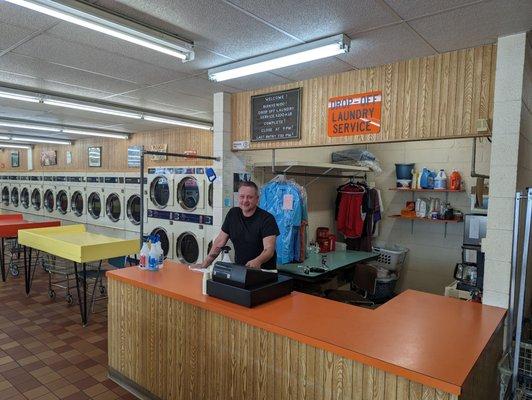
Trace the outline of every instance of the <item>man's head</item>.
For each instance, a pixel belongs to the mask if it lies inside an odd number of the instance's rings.
[[[258,205],[259,201],[259,190],[257,186],[254,182],[250,181],[245,181],[240,184],[238,192],[238,200],[239,206],[244,214],[244,215],[248,216],[253,214]]]

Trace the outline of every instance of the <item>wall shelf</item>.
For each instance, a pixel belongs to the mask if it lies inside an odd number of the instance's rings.
[[[459,223],[463,221],[460,217],[460,219],[445,220],[435,219],[425,218],[415,217],[411,217],[400,215],[390,215],[387,217],[391,218],[402,219],[416,221],[420,221],[434,223],[441,223],[439,224],[446,223],[444,224],[451,223]]]
[[[431,192],[452,193],[456,193],[465,192],[465,189],[456,190],[446,189],[421,189],[401,188],[389,188],[389,190],[401,192]]]

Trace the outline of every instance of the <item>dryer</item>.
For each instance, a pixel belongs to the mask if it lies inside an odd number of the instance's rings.
[[[148,217],[146,223],[144,227],[144,235],[151,235],[156,234],[160,237],[161,245],[165,258],[170,259],[174,259],[174,226],[173,222],[169,219],[161,218],[165,216],[158,214],[159,218],[152,218]],[[165,213],[172,214],[168,211],[158,211],[158,213]]]
[[[123,230],[125,229],[125,223],[124,219],[125,215],[125,204],[124,173],[112,173],[110,174],[103,174],[104,184],[104,214],[102,224],[103,225],[111,228]]]
[[[202,263],[205,257],[206,246],[205,241],[206,241],[204,229],[204,225],[183,223],[175,223],[176,228],[174,231],[174,260],[184,264]]]
[[[105,211],[104,200],[104,182],[102,177],[90,174],[87,174],[86,182],[87,186],[87,224],[98,226],[103,226],[103,219]]]
[[[19,185],[20,190],[19,197],[19,203],[20,211],[25,214],[29,214],[30,212],[31,203],[30,198],[31,194],[30,189],[30,173],[23,173],[19,175]]]
[[[4,174],[0,177],[0,206],[2,210],[7,210],[9,206],[10,200],[9,202],[10,190],[10,175]]]
[[[42,206],[44,218],[48,218],[54,216],[55,208],[55,199],[56,189],[54,179],[55,174],[49,173],[44,173],[43,176],[42,201]]]
[[[208,202],[208,182],[205,178],[205,167],[178,167],[174,169],[174,182],[176,203],[177,203],[176,211],[188,214],[196,214],[205,215]]]
[[[66,214],[66,219],[73,222],[86,224],[87,220],[87,208],[86,177],[86,173],[70,173],[67,177],[68,192],[70,208],[69,213]]]
[[[171,167],[165,167],[163,168],[148,168],[147,184],[148,196],[148,217],[151,210],[155,210],[176,211],[176,198],[174,184],[174,172],[175,168]]]
[[[9,204],[8,208],[13,211],[22,212],[20,204],[20,193],[21,187],[18,175],[12,175],[11,180],[9,192]]]
[[[141,219],[140,206],[141,199],[140,196],[140,177],[138,173],[125,173],[124,179],[125,219],[125,230],[131,232],[139,232]],[[147,177],[144,178],[145,188],[145,193],[147,193]],[[145,205],[144,210],[146,210],[146,206],[148,202],[145,196]]]
[[[70,211],[70,198],[67,179],[68,175],[65,173],[56,173],[54,177],[55,199],[55,206],[54,211],[52,214],[55,218],[63,220],[68,220]]]

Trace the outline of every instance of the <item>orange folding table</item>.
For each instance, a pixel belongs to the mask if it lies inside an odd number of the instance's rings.
[[[0,213],[0,266],[3,283],[6,281],[5,256],[5,239],[12,238],[17,238],[19,230],[34,228],[58,226],[60,225],[60,221],[32,221],[24,220],[22,214],[18,213]],[[26,287],[28,287],[30,279],[30,273],[26,269],[26,262],[25,265],[25,279]]]

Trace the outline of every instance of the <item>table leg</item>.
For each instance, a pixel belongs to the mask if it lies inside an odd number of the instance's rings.
[[[2,281],[5,282],[6,280],[5,260],[4,257],[5,252],[4,251],[4,238],[2,237],[0,241],[1,246],[0,247],[0,266],[2,278]]]
[[[76,277],[76,287],[81,317],[83,326],[86,326],[87,322],[87,314],[86,291],[86,264],[82,262],[83,274],[83,301],[81,295],[80,282],[80,278],[78,272],[78,263],[74,262],[75,273]]]
[[[29,250],[25,245],[24,248],[24,263],[25,281],[25,285],[26,295],[29,296],[31,289],[31,271],[32,253],[32,249],[30,246]]]

